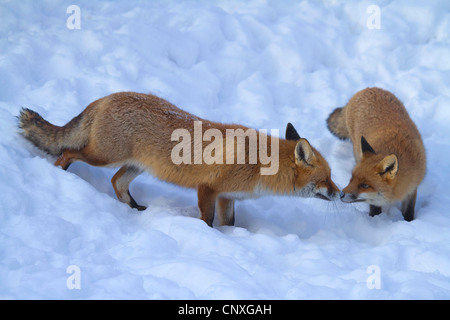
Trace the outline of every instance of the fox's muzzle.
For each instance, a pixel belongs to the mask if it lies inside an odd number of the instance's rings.
[[[349,203],[359,202],[363,202],[367,200],[365,199],[359,199],[358,196],[352,193],[347,193],[341,192],[340,197],[342,202]]]
[[[316,193],[314,197],[325,200],[329,201],[333,201],[337,200],[340,196],[341,191],[336,191],[329,189],[322,188],[318,193]]]

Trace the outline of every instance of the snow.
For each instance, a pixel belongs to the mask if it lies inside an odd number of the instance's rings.
[[[450,2],[446,1],[279,1],[263,0],[239,1],[79,1],[81,29],[67,29],[68,9],[73,1],[2,1],[0,7],[0,299],[450,299],[450,172],[449,168],[450,150]],[[337,140],[326,130],[325,119],[334,108],[344,105],[355,92],[369,86],[379,86],[396,94],[404,103],[423,136],[428,158],[427,174],[418,191],[415,222],[404,222],[397,204],[377,217],[368,217],[368,205],[283,197],[270,197],[236,202],[236,226],[210,228],[197,218],[196,193],[152,178],[144,173],[131,184],[131,192],[138,202],[149,207],[141,213],[116,200],[110,181],[115,171],[76,163],[66,172],[53,166],[53,159],[38,151],[19,135],[16,117],[21,107],[32,108],[54,123],[61,126],[80,113],[91,101],[118,91],[153,92],[199,117],[227,123],[239,123],[259,129],[280,129],[281,136],[288,121],[322,153],[331,165],[333,180],[342,188],[348,183],[354,163],[351,143]],[[368,6],[379,5],[379,28],[367,28]]]

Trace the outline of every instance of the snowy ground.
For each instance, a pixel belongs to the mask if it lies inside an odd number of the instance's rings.
[[[119,298],[162,299],[423,299],[450,298],[450,138],[450,1],[263,1],[0,1],[0,298],[25,299],[114,299]],[[196,193],[141,175],[130,187],[137,201],[150,207],[141,214],[116,200],[110,181],[114,171],[76,163],[66,172],[52,165],[54,160],[40,153],[18,134],[16,117],[22,106],[32,108],[54,123],[62,126],[94,100],[117,91],[153,92],[188,111],[211,120],[240,123],[259,129],[283,129],[289,120],[329,160],[334,180],[343,188],[348,182],[354,162],[350,143],[336,140],[326,129],[325,118],[336,107],[344,105],[355,92],[369,86],[378,86],[394,92],[404,103],[422,134],[428,157],[428,174],[419,189],[415,222],[404,222],[397,205],[384,214],[371,219],[366,205],[348,205],[313,199],[273,197],[237,202],[236,226],[209,228],[197,216]],[[65,11],[74,3],[81,9],[81,28],[71,30],[71,14]],[[380,10],[378,28],[375,4]]]

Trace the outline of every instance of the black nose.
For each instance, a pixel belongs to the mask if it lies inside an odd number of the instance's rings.
[[[345,195],[345,193],[341,191],[340,192],[340,198],[342,199]]]

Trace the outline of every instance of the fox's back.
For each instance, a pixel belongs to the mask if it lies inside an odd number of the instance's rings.
[[[148,142],[153,141],[169,140],[172,132],[175,128],[192,127],[194,121],[200,121],[203,120],[189,113],[178,108],[169,102],[156,96],[149,94],[143,94],[131,92],[123,92],[110,95],[95,102],[97,110],[95,120],[95,128],[101,128],[103,132],[116,131],[123,135],[127,136],[127,142],[129,137],[126,135],[133,134],[134,139],[144,139]],[[135,133],[139,133],[136,137]]]
[[[420,138],[420,134],[402,103],[390,92],[377,88],[369,88],[358,92],[351,99],[346,107],[346,122],[352,141],[359,141],[362,134],[372,145],[376,142],[371,140],[380,140],[379,144],[385,144],[384,138],[377,138],[389,132],[397,133],[412,138]]]
[[[90,146],[98,153],[107,155],[110,160],[114,157],[114,162],[120,163],[126,159],[135,159],[137,163],[144,164],[149,171],[159,178],[176,184],[193,187],[201,183],[213,183],[221,171],[231,170],[234,166],[206,165],[204,163],[192,165],[183,163],[175,165],[172,158],[173,148],[181,142],[177,140],[172,141],[172,135],[175,130],[183,129],[188,131],[191,137],[190,141],[191,151],[191,163],[194,163],[195,141],[195,127],[194,122],[201,121],[201,131],[197,133],[202,137],[205,130],[213,128],[219,130],[225,136],[226,129],[233,128],[240,128],[244,130],[249,129],[239,125],[227,125],[206,120],[191,114],[178,108],[169,102],[154,95],[129,92],[121,92],[105,97],[93,103],[95,107],[95,114],[92,125]],[[202,149],[211,142],[202,139]],[[258,172],[258,166],[248,167],[253,171]],[[183,175],[178,174],[183,170]]]

